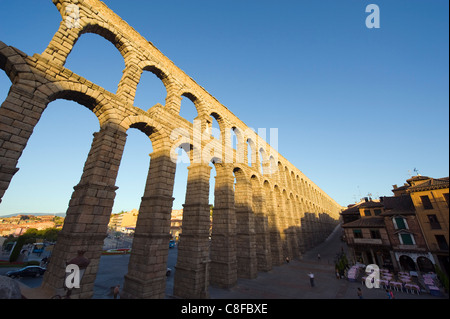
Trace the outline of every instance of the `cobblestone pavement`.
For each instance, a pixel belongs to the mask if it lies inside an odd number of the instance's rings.
[[[351,282],[345,279],[337,279],[335,274],[334,261],[335,256],[342,250],[347,253],[347,245],[340,240],[340,228],[337,228],[325,242],[304,254],[301,260],[295,260],[281,266],[274,267],[270,272],[259,272],[257,279],[239,279],[237,285],[230,289],[210,288],[210,299],[217,299],[358,299],[357,288],[361,288],[364,299],[387,299],[386,289],[370,289],[358,282]],[[395,299],[448,299],[448,294],[439,297],[424,293],[420,295],[394,291]],[[315,275],[315,286],[311,287],[308,275],[309,271]],[[318,261],[318,253],[322,257]]]

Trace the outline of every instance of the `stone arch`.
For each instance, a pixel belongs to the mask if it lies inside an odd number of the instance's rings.
[[[290,177],[289,170],[287,166],[284,166],[283,175],[284,173],[285,183],[285,187],[289,189],[292,189],[292,185]]]
[[[96,19],[85,17],[85,11],[91,11],[92,7],[88,8],[79,9],[79,17],[74,21],[70,15],[73,12],[68,7],[72,3],[67,3],[64,1],[59,1],[55,3],[61,15],[63,20],[60,24],[59,28],[48,46],[42,55],[45,58],[62,65],[66,63],[68,57],[82,34],[89,33],[97,34],[114,45],[125,60],[128,53],[133,50],[130,43],[111,23],[107,23],[97,18]],[[83,5],[84,4],[79,4],[76,6]]]
[[[296,187],[296,181],[294,172],[291,169],[290,176],[290,182],[291,190],[296,193],[297,192]]]
[[[260,171],[261,175],[265,175],[270,173],[270,167],[271,169],[270,162],[269,157],[268,157],[266,152],[264,148],[262,147],[259,148],[260,164],[261,164]]]
[[[409,256],[407,255],[400,255],[399,258],[399,262],[402,270],[407,271],[417,271],[414,260]]]
[[[256,147],[257,147],[256,143],[251,137],[247,137],[246,139],[247,147],[247,155],[248,165],[252,167],[257,164],[258,161],[257,156],[258,153]]]
[[[273,155],[270,155],[269,160],[270,167],[269,174],[276,174],[277,172],[277,163]]]
[[[168,72],[162,67],[148,60],[142,61],[136,65],[134,59],[134,55],[129,55],[132,57],[125,60],[125,68],[123,76],[121,80],[117,91],[117,95],[121,96],[128,100],[130,103],[134,104],[138,90],[139,83],[141,82],[143,73],[148,72],[154,75],[161,81],[165,91],[165,103],[167,106],[170,95],[169,91],[173,85],[172,86],[173,81],[170,76]]]
[[[225,141],[225,135],[224,137],[225,131],[225,120],[224,118],[219,112],[215,111],[211,111],[210,113],[210,117],[211,117],[215,120],[216,120],[219,126],[220,133],[220,137],[219,140],[224,141]],[[209,124],[211,129],[212,126],[212,121]],[[211,134],[212,136],[212,131]]]
[[[116,112],[111,105],[113,96],[103,89],[98,86],[96,90],[85,84],[70,82],[72,81],[62,81],[58,82],[47,83],[37,87],[35,95],[45,99],[48,103],[58,99],[70,100],[84,106],[93,112],[99,120],[101,127],[106,122],[111,120],[116,121]]]
[[[428,258],[424,256],[418,256],[417,259],[417,265],[420,271],[424,273],[434,272],[435,271],[435,267],[432,261]]]
[[[245,148],[246,144],[244,141],[244,137],[243,133],[241,129],[235,125],[232,125],[231,129],[232,129],[236,137],[236,150],[235,155],[232,162],[241,164],[245,163],[245,153],[246,155]]]
[[[162,125],[156,122],[151,118],[145,115],[133,115],[125,117],[119,124],[126,132],[130,128],[135,128],[139,130],[145,134],[149,137],[152,143],[154,150],[158,149],[160,147],[166,148],[170,147],[169,139],[165,129],[162,126]]]
[[[249,174],[248,174],[246,169],[240,164],[236,165],[234,165],[233,170],[233,172],[235,176],[236,182],[250,182],[251,179],[250,178]]]
[[[199,118],[203,116],[208,113],[208,107],[206,102],[204,101],[202,96],[194,90],[184,88],[180,90],[175,94],[175,95],[180,98],[185,97],[189,99],[194,105],[196,109],[197,113],[197,118]],[[180,105],[178,105],[177,115],[178,114],[180,113]]]

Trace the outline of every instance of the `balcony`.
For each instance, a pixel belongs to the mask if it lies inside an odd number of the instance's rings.
[[[396,250],[414,251],[426,251],[428,250],[424,247],[420,247],[417,245],[407,245],[401,244],[399,245],[393,246],[393,249]]]
[[[377,245],[381,245],[383,244],[382,239],[364,238],[354,238],[354,243],[357,244],[366,244]]]

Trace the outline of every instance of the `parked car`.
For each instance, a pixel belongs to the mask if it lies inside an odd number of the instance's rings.
[[[13,271],[10,271],[6,273],[7,276],[12,278],[23,277],[37,277],[41,276],[45,273],[46,269],[39,266],[28,266],[21,269]]]

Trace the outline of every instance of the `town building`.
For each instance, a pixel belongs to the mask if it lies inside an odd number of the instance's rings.
[[[441,178],[434,178],[423,176],[416,176],[406,181],[409,185],[406,191],[411,196],[422,231],[429,250],[440,268],[449,274],[449,182],[449,177]]]
[[[132,210],[127,212],[123,211],[119,213],[111,215],[110,220],[108,227],[110,230],[124,233],[133,234],[136,227],[139,212],[136,208]],[[177,210],[172,210],[171,217],[171,223],[170,234],[174,240],[178,239],[182,231],[182,227],[183,209]]]
[[[350,250],[351,258],[355,262],[360,262],[366,264],[376,264],[381,267],[397,271],[401,270],[411,272],[419,271],[424,272],[436,271],[436,265],[449,275],[449,178],[434,178],[418,175],[407,180],[405,184],[401,186],[393,185],[393,197],[381,197],[378,201],[367,197],[358,203],[350,205],[341,213],[345,238]]]
[[[434,267],[435,261],[433,257],[428,250],[416,213],[411,197],[407,194],[398,194],[397,196],[391,197],[382,197],[380,199],[384,206],[384,212],[380,215],[384,217],[384,222],[391,246],[390,252],[393,263],[393,271],[418,271],[426,272],[435,271]]]
[[[341,213],[344,222],[343,227],[347,243],[349,247],[350,257],[353,261],[365,264],[377,264],[386,268],[392,268],[392,257],[390,253],[390,243],[382,214],[384,211],[384,205],[378,200],[373,200],[370,198],[364,198],[362,201],[350,207]]]

